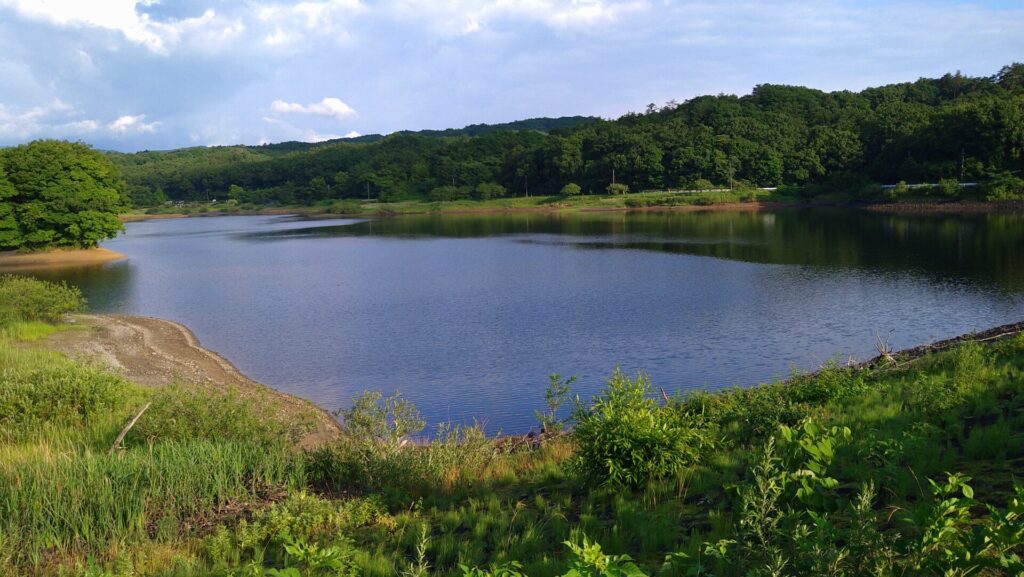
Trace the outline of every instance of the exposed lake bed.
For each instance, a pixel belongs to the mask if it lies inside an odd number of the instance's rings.
[[[483,420],[490,432],[518,433],[531,427],[549,372],[580,376],[576,389],[585,397],[598,390],[617,363],[626,371],[644,370],[667,391],[749,385],[786,376],[792,367],[810,371],[838,356],[863,360],[873,356],[877,335],[901,349],[1024,318],[1024,242],[1020,215],[910,216],[835,210],[788,210],[767,212],[549,214],[412,216],[373,220],[308,221],[264,216],[131,222],[125,235],[104,245],[130,257],[110,265],[44,273],[80,285],[95,311],[163,317],[186,324],[206,346],[223,354],[251,378],[333,410],[364,389],[399,390],[416,403],[429,422]]]

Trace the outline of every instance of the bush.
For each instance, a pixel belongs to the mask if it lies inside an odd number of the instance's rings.
[[[939,192],[944,196],[950,198],[958,197],[961,193],[962,189],[958,180],[954,179],[950,179],[940,179],[937,187]]]
[[[1019,178],[1009,173],[996,173],[983,183],[983,190],[986,195],[986,200],[990,201],[1011,200],[1019,200],[1024,199],[1024,179]]]
[[[702,178],[698,178],[691,183],[690,186],[691,189],[700,191],[711,190],[717,188],[712,182],[706,179]]]
[[[219,390],[189,388],[174,384],[158,390],[152,395],[152,405],[132,429],[128,436],[129,441],[141,442],[199,439],[214,441],[233,441],[268,446],[297,441],[313,424],[275,414],[272,409],[243,396],[235,389]]]
[[[486,200],[503,197],[507,194],[505,187],[499,184],[491,182],[485,182],[477,185],[473,191],[473,197],[480,200]]]
[[[581,187],[577,184],[573,183],[567,183],[561,190],[561,196],[576,196],[581,195],[582,191]]]
[[[573,415],[577,423],[574,435],[578,450],[575,466],[584,477],[614,486],[638,487],[650,481],[674,475],[684,467],[696,461],[704,440],[699,431],[685,425],[675,412],[650,398],[651,384],[647,375],[639,374],[635,381],[618,369],[611,376],[603,393],[595,399],[590,407],[578,405]]]
[[[62,283],[55,283],[17,275],[0,275],[0,327],[18,321],[40,321],[53,323],[58,322],[67,314],[84,310],[85,300],[78,288]]]
[[[78,428],[87,425],[92,419],[124,411],[125,407],[141,400],[141,392],[135,385],[99,369],[74,362],[56,353],[22,349],[0,342],[0,440],[23,438],[49,424]]]
[[[629,192],[629,188],[627,185],[620,183],[613,183],[608,185],[606,189],[607,193],[611,195],[623,194],[627,194]]]

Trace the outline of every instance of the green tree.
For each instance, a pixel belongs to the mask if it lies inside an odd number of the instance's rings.
[[[85,144],[54,140],[41,140],[2,151],[3,163],[6,167],[7,181],[14,191],[12,196],[8,186],[6,202],[12,207],[21,237],[14,247],[8,240],[7,248],[38,249],[53,247],[73,247],[90,248],[124,230],[117,214],[128,208],[125,184],[118,168],[105,156],[93,150]]]
[[[567,183],[561,190],[561,196],[576,196],[581,195],[582,191],[581,187],[577,184],[573,183]]]
[[[21,235],[18,224],[16,219],[13,204],[9,201],[15,194],[15,190],[13,186],[7,179],[2,163],[0,163],[0,250],[19,248],[21,240]]]
[[[228,193],[228,199],[236,201],[240,203],[247,202],[250,196],[247,192],[243,187],[236,184],[232,184],[229,188]]]

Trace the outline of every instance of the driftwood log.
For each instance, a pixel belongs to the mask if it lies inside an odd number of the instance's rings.
[[[120,446],[125,436],[141,417],[146,410],[150,407],[151,403],[147,402],[141,409],[128,423],[121,431],[114,442],[107,455],[112,455]]]

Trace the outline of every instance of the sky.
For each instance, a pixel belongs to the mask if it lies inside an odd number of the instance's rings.
[[[81,140],[101,149],[128,151],[206,145],[255,144],[293,140],[310,141],[400,130],[439,129],[544,116],[589,115],[613,118],[648,106],[708,94],[746,94],[758,83],[798,84],[826,90],[853,90],[958,71],[970,76],[990,76],[1007,64],[1024,60],[1024,0],[843,1],[793,0],[755,1],[649,0],[185,0],[0,0],[0,147],[42,138]]]

